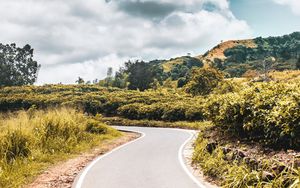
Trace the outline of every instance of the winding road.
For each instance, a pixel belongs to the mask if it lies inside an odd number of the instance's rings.
[[[200,188],[205,188],[204,184],[200,183],[188,170],[188,169],[184,164],[183,154],[182,153],[184,145],[191,139],[192,135],[190,131],[175,129],[153,128],[129,127],[114,127],[120,130],[138,132],[142,134],[141,137],[118,148],[96,159],[86,167],[76,179],[73,186],[75,188]]]

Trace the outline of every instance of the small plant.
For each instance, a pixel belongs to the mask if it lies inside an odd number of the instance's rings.
[[[91,120],[87,122],[86,128],[85,130],[90,133],[97,134],[106,134],[108,131],[107,126],[105,124],[92,120]]]

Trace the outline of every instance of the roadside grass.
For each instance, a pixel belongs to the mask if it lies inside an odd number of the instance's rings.
[[[199,130],[212,126],[212,123],[208,121],[196,121],[192,122],[188,121],[176,121],[174,122],[164,121],[146,120],[148,119],[140,120],[133,120],[120,117],[101,117],[101,120],[110,125],[129,126],[148,127],[168,128],[179,128],[184,129]]]
[[[195,149],[192,160],[193,165],[198,166],[204,174],[209,177],[217,184],[222,187],[227,188],[242,188],[246,187],[283,188],[281,187],[295,188],[300,186],[300,169],[294,168],[293,166],[288,168],[283,169],[282,171],[276,174],[272,169],[274,162],[269,159],[264,159],[260,162],[263,164],[256,169],[254,169],[244,161],[239,159],[228,160],[228,155],[224,154],[223,150],[221,146],[217,146],[212,152],[209,152],[207,148],[208,144],[208,140],[203,132],[200,132],[195,143]],[[267,172],[272,172],[275,176],[272,176]]]
[[[75,156],[80,153],[88,150],[100,144],[104,141],[114,139],[122,135],[121,133],[111,128],[100,121],[90,117],[85,116],[80,112],[70,108],[66,108],[43,110],[38,110],[31,108],[31,110],[15,112],[11,114],[0,114],[0,187],[19,187],[27,184],[33,181],[35,177],[52,165],[58,162]]]

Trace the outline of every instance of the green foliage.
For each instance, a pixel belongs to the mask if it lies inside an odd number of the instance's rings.
[[[155,60],[147,62],[141,61],[134,61],[136,62],[129,61],[125,63],[125,67],[120,68],[120,70],[116,72],[114,79],[111,79],[111,84],[106,84],[107,79],[100,81],[100,85],[106,87],[111,86],[121,88],[127,88],[131,90],[139,89],[141,91],[152,88],[156,89],[158,85],[163,85],[163,81],[164,82],[168,80],[174,81],[181,80],[179,83],[180,87],[186,84],[192,68],[195,67],[203,67],[203,62],[197,58],[186,56],[168,60]],[[183,83],[182,80],[186,80]]]
[[[108,131],[107,126],[103,123],[93,120],[91,120],[88,122],[87,123],[85,130],[90,133],[97,134],[106,134]]]
[[[241,45],[236,46],[232,48],[226,49],[224,52],[226,58],[223,62],[217,61],[212,64],[219,69],[229,73],[231,77],[239,77],[243,75],[247,70],[251,70],[264,71],[264,66],[263,61],[269,57],[273,57],[277,60],[272,64],[272,69],[280,71],[297,69],[297,62],[300,51],[300,32],[296,32],[289,35],[285,35],[280,37],[274,37],[262,38],[260,37],[253,40],[257,46],[255,47],[248,47]]]
[[[127,86],[127,80],[128,76],[125,72],[124,68],[120,68],[119,71],[116,72],[112,85],[113,87],[122,88],[126,88]]]
[[[111,88],[103,88],[98,86],[88,85],[79,85],[65,86],[59,85],[12,87],[0,89],[0,111],[12,111],[22,109],[28,109],[34,105],[39,109],[50,107],[67,106],[72,106],[78,109],[83,109],[86,113],[94,115],[101,113],[105,115],[112,116],[118,115],[126,118],[140,120],[179,121],[211,120],[215,124],[224,128],[228,132],[242,138],[247,138],[267,144],[282,148],[300,148],[298,138],[300,134],[299,121],[299,81],[290,82],[248,83],[240,83],[235,80],[222,80],[215,86],[210,95],[193,97],[179,90],[171,90],[161,89],[144,91],[144,92]],[[55,128],[55,122],[49,122],[49,126]],[[68,125],[73,125],[71,121]],[[61,138],[63,143],[65,138]]]
[[[121,116],[131,119],[139,119],[160,120],[169,121],[192,120],[202,120],[204,119],[204,115],[203,108],[201,108],[201,104],[200,100],[195,103],[191,103],[187,101],[184,103],[180,102],[174,103],[156,103],[149,105],[140,103],[136,103],[125,105],[119,108],[118,111]]]
[[[129,61],[125,63],[125,71],[128,75],[128,83],[129,81],[128,89],[134,90],[138,89],[141,91],[143,91],[150,88],[152,83],[156,77],[157,72],[162,71],[159,66],[151,65],[153,64],[142,62],[144,61],[138,62],[140,61],[133,62]]]
[[[222,148],[219,145],[213,152],[209,153],[207,150],[208,139],[205,137],[204,133],[200,133],[195,143],[195,151],[193,155],[192,162],[199,167],[204,174],[210,176],[216,182],[220,185],[225,188],[231,188],[254,187],[265,187],[269,188],[274,187],[287,187],[294,188],[299,187],[299,169],[292,167],[284,169],[283,171],[276,174],[274,173],[274,177],[269,179],[263,176],[263,172],[273,172],[272,168],[276,165],[278,165],[278,163],[268,159],[261,161],[262,165],[256,169],[251,168],[246,162],[238,159],[228,160],[228,157],[223,152]]]
[[[223,74],[219,71],[213,68],[201,68],[199,69],[193,69],[191,78],[189,82],[186,87],[186,92],[190,93],[193,95],[206,95],[210,93],[216,86],[217,88],[218,83],[223,80]]]
[[[203,62],[196,58],[191,57],[187,56],[185,57],[181,57],[182,59],[182,63],[178,64],[175,65],[171,67],[171,71],[169,73],[168,71],[168,76],[173,80],[178,80],[181,78],[187,79],[188,78],[192,68],[200,68],[204,66]]]
[[[300,129],[299,125],[300,119],[300,92],[300,83],[276,83],[269,83],[258,84],[253,87],[246,87],[242,90],[238,92],[225,94],[226,95],[211,95],[207,101],[207,110],[209,118],[217,125],[223,127],[236,135],[253,139],[275,147],[300,148],[300,143],[298,137],[300,134]]]
[[[108,124],[111,125],[117,125],[128,126],[149,127],[178,128],[186,129],[201,130],[204,128],[213,126],[211,122],[207,121],[192,121],[194,122],[186,121],[179,121],[171,122],[161,121],[142,119],[144,120],[133,120],[125,118],[119,117],[104,117],[103,120],[104,121]]]
[[[33,60],[33,50],[30,45],[26,45],[22,48],[16,47],[16,44],[4,45],[0,43],[0,86],[16,86],[32,84],[36,81],[37,77],[38,70],[40,66],[37,62]]]
[[[242,84],[241,84],[237,82],[235,82],[231,80],[224,80],[220,82],[219,82],[216,88],[214,88],[213,92],[214,94],[218,94],[220,95],[229,93],[236,92],[240,91],[242,88]]]

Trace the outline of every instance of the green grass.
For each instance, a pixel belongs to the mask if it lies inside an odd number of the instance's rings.
[[[205,175],[211,177],[216,183],[222,187],[229,188],[235,188],[254,187],[279,188],[284,187],[295,188],[300,186],[299,182],[300,176],[300,169],[294,168],[293,166],[285,169],[281,172],[277,174],[271,170],[274,165],[274,161],[270,159],[264,159],[262,162],[263,165],[257,169],[253,169],[249,166],[243,161],[233,160],[231,161],[226,159],[226,157],[222,150],[221,146],[219,146],[211,153],[208,152],[206,148],[209,140],[205,138],[205,134],[201,132],[198,137],[197,141],[195,143],[195,150],[193,156],[193,164],[199,167],[204,174]],[[274,179],[268,179],[262,174],[266,172],[270,172],[274,174]]]
[[[104,141],[113,139],[118,137],[122,134],[109,127],[99,120],[92,119],[73,109],[61,108],[61,109],[41,111],[41,110],[30,109],[29,111],[22,111],[12,114],[1,115],[0,122],[0,187],[19,187],[32,181],[41,172],[59,161],[71,158],[84,151],[86,151],[100,144]]]
[[[108,124],[111,125],[130,126],[147,127],[151,127],[170,128],[178,128],[185,129],[200,130],[205,127],[208,127],[212,125],[211,122],[207,121],[202,122],[200,121],[191,122],[187,121],[178,121],[174,122],[162,121],[158,121],[143,119],[145,120],[132,120],[124,118],[118,117],[105,117],[101,118]]]

